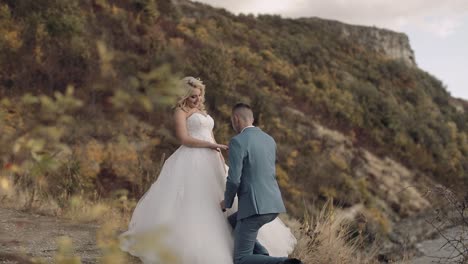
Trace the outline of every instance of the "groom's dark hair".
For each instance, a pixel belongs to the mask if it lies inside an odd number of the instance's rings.
[[[237,103],[237,104],[233,106],[232,111],[233,112],[234,112],[239,109],[243,109],[241,108],[247,109],[251,111],[252,111],[252,108],[250,107],[251,106],[245,103]]]
[[[252,109],[250,106],[250,105],[243,103],[237,103],[232,109],[232,113],[235,113],[239,116],[246,121],[249,121],[254,122],[255,119],[254,118]]]

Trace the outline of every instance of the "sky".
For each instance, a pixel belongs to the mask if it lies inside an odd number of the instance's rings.
[[[222,7],[236,14],[242,13],[247,14],[278,14],[284,17],[296,18],[301,17],[316,17],[336,20],[346,23],[358,25],[373,26],[384,28],[407,34],[410,40],[410,44],[415,53],[416,62],[420,68],[430,73],[442,81],[452,96],[468,100],[468,0],[328,0],[212,0],[196,0],[216,7]]]

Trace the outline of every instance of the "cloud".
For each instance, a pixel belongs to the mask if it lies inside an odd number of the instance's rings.
[[[427,18],[417,24],[416,23],[417,27],[424,31],[431,33],[437,36],[437,37],[444,38],[448,37],[456,32],[460,28],[463,26],[463,17],[438,17],[436,18]]]
[[[316,0],[291,0],[287,1],[281,0],[202,0],[201,2],[207,3],[214,6],[223,7],[235,13],[275,13],[287,17],[317,17],[342,21],[347,23],[380,27],[387,28],[399,31],[406,27],[415,27],[440,37],[446,37],[456,32],[456,31],[462,23],[463,17],[468,16],[468,0],[397,0],[393,1],[383,0],[330,0],[326,1]]]

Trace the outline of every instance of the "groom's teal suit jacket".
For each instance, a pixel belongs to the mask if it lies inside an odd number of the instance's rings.
[[[286,211],[276,179],[275,165],[276,159],[276,144],[273,138],[257,127],[247,127],[243,132],[232,138],[229,144],[229,170],[226,184],[225,199],[226,208],[231,208],[236,194],[238,197],[238,213],[237,217],[239,220],[254,215],[274,213],[281,213]]]

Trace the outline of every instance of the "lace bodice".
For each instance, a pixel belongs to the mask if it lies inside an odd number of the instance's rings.
[[[194,113],[189,117],[187,119],[187,128],[189,135],[195,138],[208,141],[213,142],[212,135],[212,130],[214,126],[214,122],[213,118],[209,115],[204,115],[200,113]]]

